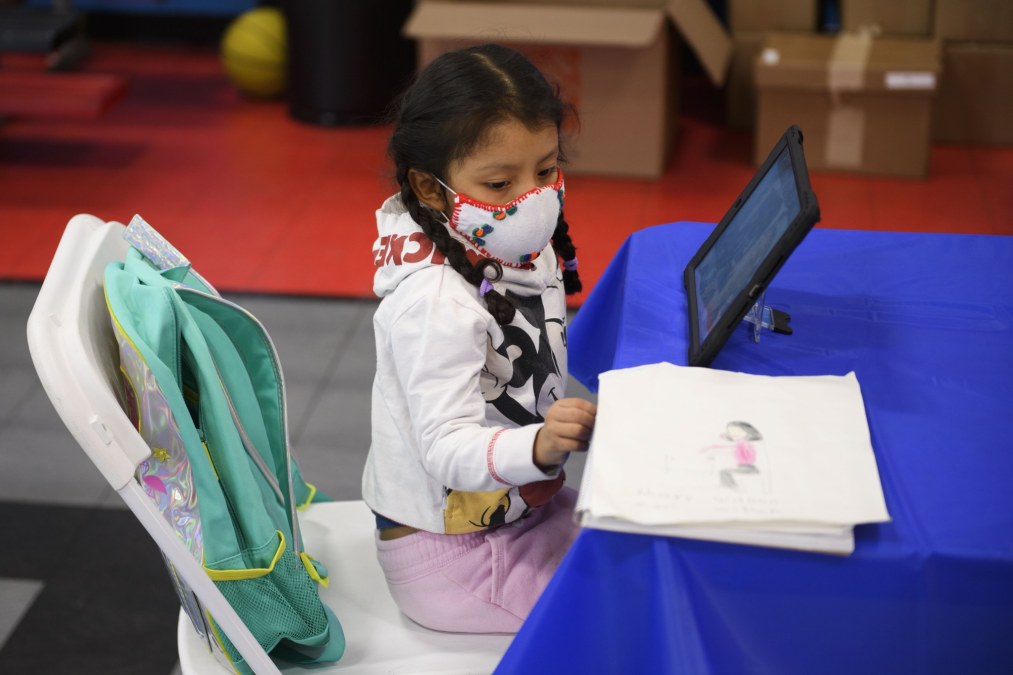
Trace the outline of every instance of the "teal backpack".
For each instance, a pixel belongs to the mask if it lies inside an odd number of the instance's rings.
[[[284,383],[275,347],[260,321],[241,307],[221,297],[174,248],[137,215],[125,232],[132,246],[124,262],[110,263],[105,272],[105,295],[119,349],[124,406],[153,452],[138,468],[136,477],[261,645],[272,657],[303,664],[333,662],[342,656],[346,644],[339,621],[319,597],[317,585],[327,585],[327,570],[303,549],[297,510],[314,501],[328,500],[302,479],[289,447]],[[239,653],[169,566],[178,594],[198,633],[208,639],[219,660],[241,673],[250,672]]]

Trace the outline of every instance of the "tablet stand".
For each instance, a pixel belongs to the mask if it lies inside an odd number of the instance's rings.
[[[785,312],[776,310],[765,304],[766,291],[764,292],[742,320],[753,324],[753,341],[758,344],[763,327],[777,333],[792,335],[793,329],[789,326],[790,316]]]

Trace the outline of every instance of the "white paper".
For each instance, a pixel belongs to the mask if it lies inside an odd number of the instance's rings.
[[[590,521],[626,521],[648,526],[692,526],[720,532],[746,528],[793,535],[808,533],[850,538],[851,525],[888,520],[858,381],[852,372],[845,376],[769,377],[700,368],[680,367],[665,363],[607,372],[600,376],[598,414],[577,508]]]
[[[590,528],[624,532],[695,539],[739,544],[792,549],[843,555],[850,555],[854,549],[854,536],[851,528],[809,528],[797,530],[764,529],[739,526],[722,528],[703,525],[643,525],[620,519],[608,518],[592,518],[584,514],[583,525]]]

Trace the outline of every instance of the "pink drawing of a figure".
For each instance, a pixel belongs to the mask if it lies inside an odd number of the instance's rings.
[[[728,423],[725,433],[721,434],[721,438],[732,443],[711,445],[703,448],[701,452],[730,451],[735,463],[734,467],[725,468],[720,470],[719,477],[722,486],[733,489],[739,489],[739,483],[735,476],[758,474],[757,461],[757,452],[754,442],[762,440],[762,436],[759,431],[748,422],[740,421],[733,421]]]

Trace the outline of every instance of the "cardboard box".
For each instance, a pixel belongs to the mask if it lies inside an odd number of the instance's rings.
[[[1013,3],[1008,0],[936,0],[935,19],[935,37],[955,41],[1013,43]]]
[[[656,9],[663,8],[667,3],[663,0],[545,0],[541,2],[537,0],[529,0],[528,4],[536,4],[561,5],[585,7],[597,7],[639,9]],[[483,3],[519,4],[517,0],[475,0]]]
[[[727,5],[729,25],[733,33],[782,31],[816,31],[818,21],[818,0],[728,0]]]
[[[729,67],[725,90],[725,101],[726,123],[730,128],[742,130],[753,128],[756,116],[756,95],[754,79],[754,62],[764,43],[766,33],[758,32],[733,33],[733,52]]]
[[[938,141],[976,143],[1013,144],[1013,44],[950,43],[944,46],[943,69],[940,85],[933,112],[933,138]]]
[[[887,36],[914,36],[924,37],[932,35],[933,25],[932,18],[933,0],[893,0],[886,2],[879,0],[840,0],[841,27],[844,31],[854,32],[867,28],[877,28],[880,35]]]
[[[676,131],[678,86],[674,64],[673,25],[689,44],[716,85],[723,82],[731,52],[730,38],[703,0],[654,0],[654,8],[596,7],[552,4],[529,5],[510,2],[449,2],[445,0],[420,0],[405,26],[404,34],[417,40],[420,69],[444,51],[487,42],[503,43],[525,53],[552,81],[559,83],[563,96],[577,107],[580,118],[580,132],[567,147],[568,171],[574,173],[656,177],[663,173]]]
[[[928,172],[932,105],[940,70],[940,44],[931,40],[873,38],[866,34],[843,34],[837,37],[793,34],[769,34],[755,63],[755,79],[758,90],[758,115],[754,158],[759,164],[785,129],[794,122],[804,132],[807,163],[811,169],[840,170],[885,175],[924,177]]]

